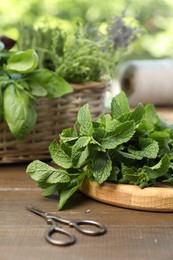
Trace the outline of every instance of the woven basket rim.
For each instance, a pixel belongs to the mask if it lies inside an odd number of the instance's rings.
[[[75,91],[76,90],[88,89],[97,88],[102,89],[106,87],[106,82],[100,81],[102,82],[89,82],[81,83],[77,84],[73,83],[71,85]]]

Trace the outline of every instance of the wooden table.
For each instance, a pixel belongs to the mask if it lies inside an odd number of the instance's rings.
[[[99,237],[91,237],[85,236],[76,232],[73,229],[69,230],[77,236],[77,243],[68,247],[60,247],[51,245],[45,241],[43,234],[48,225],[43,219],[25,209],[26,206],[32,204],[46,211],[56,212],[58,197],[48,198],[41,197],[41,191],[25,172],[26,165],[6,165],[0,167],[0,260],[52,260],[56,259],[65,260],[109,259],[126,260],[144,260],[142,259],[152,260],[156,259],[169,260],[173,259],[173,213],[156,213],[146,212],[115,207],[98,202],[86,197],[79,192],[73,197],[64,210],[60,212],[63,217],[75,219],[91,219],[96,220],[104,224],[107,228],[107,233]]]

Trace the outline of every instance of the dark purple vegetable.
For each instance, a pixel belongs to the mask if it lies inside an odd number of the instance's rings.
[[[10,38],[3,35],[0,35],[0,41],[3,42],[4,46],[5,44],[5,49],[9,50],[15,45],[16,41],[15,40]]]

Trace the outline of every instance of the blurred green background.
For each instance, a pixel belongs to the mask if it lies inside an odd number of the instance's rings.
[[[126,13],[130,16],[137,17],[144,30],[144,34],[133,44],[129,46],[128,52],[125,59],[147,59],[152,58],[156,59],[161,58],[173,58],[173,0],[144,0],[146,1],[133,0],[129,1],[125,0],[40,0],[42,1],[34,0],[7,0],[5,1],[1,1],[0,8],[0,34],[8,36],[17,40],[19,36],[19,33],[17,29],[19,24],[39,26],[41,24],[48,23],[52,26],[60,22],[68,25],[75,20],[80,19],[85,23],[92,25],[96,24],[99,22],[106,23],[111,16],[120,15],[126,7]]]

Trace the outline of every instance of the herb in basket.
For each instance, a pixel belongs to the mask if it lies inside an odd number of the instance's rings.
[[[28,49],[24,51],[12,52],[8,52],[3,48],[3,44],[1,44],[0,57],[0,124],[4,121],[6,122],[9,128],[11,133],[15,136],[16,139],[26,139],[27,137],[32,131],[36,123],[37,117],[37,113],[35,109],[35,102],[41,97],[53,98],[57,98],[66,94],[72,92],[72,87],[62,78],[57,75],[52,71],[48,69],[42,68],[37,70],[39,58],[37,54],[34,49]]]
[[[173,183],[173,126],[168,124],[159,118],[152,103],[145,106],[139,104],[132,112],[129,106],[127,98],[124,92],[120,92],[117,96],[112,99],[111,108],[111,113],[101,115],[96,121],[92,121],[88,105],[84,105],[78,113],[76,122],[72,128],[64,129],[60,135],[59,141],[55,140],[49,145],[49,150],[53,161],[57,167],[50,166],[50,165],[38,160],[31,162],[28,166],[26,171],[38,184],[43,190],[43,195],[48,196],[57,192],[59,193],[58,209],[61,210],[66,202],[78,189],[86,177],[91,181],[97,182],[101,185],[105,182],[121,183],[137,185],[143,188],[150,186],[156,186],[158,182],[162,182]]]
[[[117,64],[127,50],[128,46],[138,38],[143,32],[140,28],[141,27],[138,20],[132,17],[128,17],[124,12],[121,16],[117,16],[110,20],[104,24],[100,23],[99,24],[90,26],[81,22],[70,25],[70,29],[65,29],[60,25],[54,28],[50,28],[50,26],[36,29],[32,27],[19,28],[20,37],[19,38],[17,44],[20,49],[32,48],[37,50],[40,58],[39,67],[46,67],[54,71],[70,83],[99,82],[106,79],[110,79],[114,73]],[[104,29],[99,29],[104,27]]]

